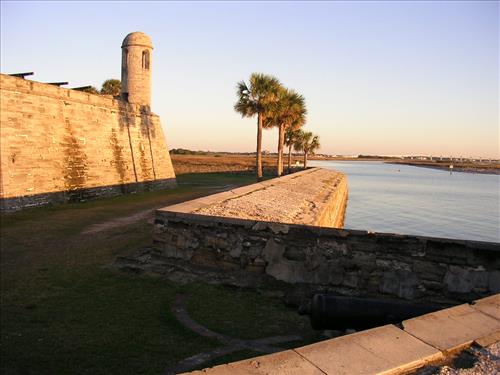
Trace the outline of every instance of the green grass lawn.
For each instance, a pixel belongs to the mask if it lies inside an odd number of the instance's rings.
[[[214,173],[179,176],[177,189],[136,194],[89,202],[26,210],[17,213],[1,215],[1,315],[0,369],[3,374],[159,374],[182,359],[220,345],[219,343],[196,335],[179,324],[169,310],[176,293],[186,293],[189,297],[188,310],[193,318],[213,330],[240,338],[258,338],[273,335],[304,333],[310,332],[305,320],[276,300],[254,291],[197,284],[178,285],[161,278],[127,274],[114,271],[109,267],[117,255],[128,255],[151,243],[151,225],[144,220],[89,235],[81,235],[82,230],[91,225],[126,216],[149,209],[157,208],[209,194],[230,187],[254,182],[254,175]],[[253,354],[245,351],[229,359],[238,359]]]

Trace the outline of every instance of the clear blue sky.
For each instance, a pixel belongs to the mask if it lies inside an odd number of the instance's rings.
[[[309,112],[307,128],[321,136],[322,152],[337,154],[418,154],[499,157],[499,3],[495,1],[394,2],[123,2],[41,2],[1,1],[1,73],[35,71],[34,81],[69,81],[71,86],[92,84],[99,87],[106,78],[120,78],[120,44],[128,32],[142,31],[151,36],[155,48],[153,54],[153,111],[161,116],[169,147],[210,150],[253,151],[255,147],[256,120],[242,119],[233,109],[236,82],[247,78],[253,71],[272,74],[305,96]],[[264,132],[264,149],[276,150],[276,130]]]

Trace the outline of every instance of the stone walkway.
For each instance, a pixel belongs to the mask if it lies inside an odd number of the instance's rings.
[[[279,336],[274,336],[266,338],[253,340],[244,340],[231,337],[212,331],[193,320],[186,311],[186,296],[179,293],[176,297],[172,310],[174,314],[181,324],[185,327],[201,336],[217,340],[221,343],[221,347],[206,351],[187,358],[181,361],[176,365],[166,369],[163,375],[170,375],[192,370],[207,362],[222,356],[245,349],[268,354],[286,350],[273,345],[282,343],[301,340],[303,338],[297,335]]]
[[[317,168],[294,174],[241,188],[236,190],[240,194],[198,209],[194,213],[207,215],[284,223],[309,224],[314,224],[318,217],[330,203],[338,189],[346,189],[346,179],[344,175],[336,171]]]

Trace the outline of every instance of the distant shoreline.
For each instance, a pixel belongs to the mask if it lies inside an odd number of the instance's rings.
[[[481,164],[449,162],[445,163],[441,162],[409,161],[404,161],[387,158],[332,158],[312,157],[311,160],[334,161],[340,162],[345,161],[359,162],[374,161],[382,162],[387,164],[402,165],[450,171],[449,165],[453,164],[452,172],[470,173],[485,174],[500,175],[500,164],[491,163]]]
[[[450,163],[442,164],[434,164],[418,162],[409,162],[389,161],[385,161],[385,163],[398,165],[396,164],[427,168],[449,171],[455,172],[470,173],[485,174],[500,175],[500,168],[498,165],[494,165],[488,164],[483,166],[483,165],[472,164],[470,165],[458,165]],[[451,170],[449,167],[450,164],[454,166]]]
[[[255,156],[244,154],[234,154],[216,153],[218,154],[200,155],[190,155],[172,154],[171,158],[176,174],[193,173],[230,172],[255,172]],[[500,175],[500,164],[495,162],[489,163],[451,162],[412,160],[404,160],[392,158],[360,157],[362,158],[328,158],[321,156],[311,156],[309,160],[340,162],[344,161],[355,162],[380,162],[397,165],[397,164],[436,169],[449,171],[449,165],[453,163],[453,171],[456,172]],[[274,155],[263,155],[263,168],[268,173],[273,174],[276,168],[277,157]],[[303,159],[301,155],[292,155],[292,166],[297,162],[302,163]],[[285,155],[285,169],[288,161],[287,155]]]

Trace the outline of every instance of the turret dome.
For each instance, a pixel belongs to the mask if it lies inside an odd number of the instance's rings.
[[[152,49],[153,48],[151,39],[149,36],[142,32],[133,32],[128,34],[125,38],[122,43],[122,48],[125,47],[134,45],[137,46],[142,46],[147,47]]]

